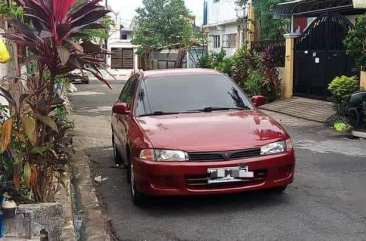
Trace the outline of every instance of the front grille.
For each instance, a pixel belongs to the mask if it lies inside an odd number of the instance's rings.
[[[242,159],[247,158],[260,156],[260,148],[256,148],[258,149],[254,149],[242,151],[236,152],[231,154],[230,159]]]
[[[223,154],[221,153],[189,153],[190,160],[195,161],[219,160],[225,160]]]
[[[266,169],[262,169],[260,170],[254,170],[254,178],[247,179],[243,179],[242,181],[230,183],[224,183],[208,184],[209,176],[209,174],[197,175],[186,176],[186,184],[188,188],[194,189],[205,188],[205,189],[210,188],[218,188],[221,186],[225,188],[230,187],[240,186],[247,185],[254,185],[262,183],[266,178],[267,176],[267,171]]]
[[[225,161],[239,159],[245,159],[247,158],[260,156],[260,148],[256,148],[252,149],[242,150],[223,152],[198,152],[188,153],[191,161]]]

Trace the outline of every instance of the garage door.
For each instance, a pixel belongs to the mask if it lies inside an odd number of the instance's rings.
[[[111,68],[116,69],[133,69],[134,63],[133,64],[134,58],[134,56],[133,49],[127,48],[129,49],[123,48],[112,48],[111,51]]]

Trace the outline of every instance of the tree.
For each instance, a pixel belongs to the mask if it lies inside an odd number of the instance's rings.
[[[18,17],[22,15],[23,13],[23,9],[20,7],[14,2],[12,2],[3,0],[1,1],[0,2],[0,15],[4,15],[8,17]]]
[[[91,29],[83,30],[82,33],[86,35],[83,38],[83,40],[98,42],[104,41],[108,39],[110,35],[110,32],[111,28],[115,26],[115,23],[113,19],[109,16],[105,16],[100,20],[100,24],[105,28],[97,29]]]
[[[349,31],[345,40],[344,39],[344,44],[346,48],[348,53],[355,57],[358,67],[363,69],[366,70],[366,15],[362,16],[357,19],[355,27]]]
[[[278,3],[285,2],[285,0],[253,0],[253,4],[255,8],[255,18],[257,19],[256,24],[258,24],[261,35],[261,40],[277,40],[282,39],[285,32],[286,26],[286,21],[283,20],[273,19],[273,9]],[[237,3],[239,6],[243,6],[247,4],[248,0],[238,0]]]
[[[184,49],[184,52],[192,46],[196,40],[195,36],[196,36],[194,29],[194,18],[186,7],[184,1],[185,0],[144,0],[142,8],[137,9],[137,23],[133,33],[135,34],[133,44],[138,45],[138,54],[145,56],[149,60],[151,51],[164,47],[173,48],[181,48],[179,56],[184,56],[182,49]],[[181,58],[178,58],[177,62],[181,62]]]

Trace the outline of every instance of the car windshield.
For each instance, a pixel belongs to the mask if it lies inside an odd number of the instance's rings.
[[[159,115],[179,113],[202,112],[222,111],[235,109],[239,110],[248,109],[253,109],[253,106],[246,96],[242,91],[232,80],[225,76],[220,74],[184,74],[186,75],[161,76],[152,78],[148,78],[144,80],[141,86],[136,107],[136,116],[151,115]]]

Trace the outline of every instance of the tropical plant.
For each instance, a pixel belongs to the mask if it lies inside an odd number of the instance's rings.
[[[229,76],[231,76],[234,63],[233,59],[231,57],[227,57],[223,59],[222,62],[218,63],[215,67],[215,69],[219,71],[228,75]]]
[[[217,70],[230,76],[231,76],[232,68],[234,64],[233,58],[229,57],[226,57],[226,52],[223,48],[218,52],[216,52],[212,51],[201,56],[198,60],[198,67],[203,68],[209,68]]]
[[[220,64],[218,63],[222,62],[226,55],[226,51],[223,49],[221,49],[220,52],[211,51],[202,55],[199,59],[199,67],[202,68],[214,68],[214,66]]]
[[[258,70],[254,70],[249,74],[248,79],[244,82],[241,83],[242,87],[246,93],[247,95],[252,96],[262,94],[262,85],[263,77],[262,73]]]
[[[366,30],[365,32],[366,26],[366,15],[359,17],[357,20],[354,28],[350,29],[344,41],[344,44],[346,48],[348,53],[355,57],[358,67],[363,69],[366,70]]]
[[[261,62],[260,55],[254,51],[250,51],[245,47],[240,48],[242,49],[237,50],[233,57],[234,63],[232,75],[233,80],[237,83],[241,84],[241,83],[246,81],[249,77],[250,73],[254,70],[260,69]]]
[[[271,102],[281,97],[282,91],[281,79],[279,77],[279,72],[275,64],[273,47],[269,47],[265,49],[265,50],[262,54],[261,63],[263,75],[262,90],[262,94],[267,97],[267,101]]]
[[[82,31],[82,34],[84,34],[83,40],[90,41],[99,42],[107,40],[110,36],[110,34],[111,28],[115,26],[115,23],[113,19],[109,16],[105,16],[100,20],[100,24],[105,28],[97,29],[87,29]]]
[[[201,68],[212,68],[212,66],[210,56],[208,53],[206,53],[204,54],[198,58],[198,67]]]
[[[99,46],[84,40],[80,42],[83,36],[81,31],[89,29],[100,29],[104,27],[99,22],[109,11],[98,4],[101,0],[94,0],[75,5],[75,0],[18,0],[19,5],[24,9],[25,23],[15,18],[9,19],[14,31],[3,36],[23,47],[27,48],[31,54],[23,57],[27,63],[31,62],[37,67],[23,79],[19,77],[14,79],[6,79],[12,84],[17,84],[22,86],[14,89],[26,89],[25,93],[13,92],[0,86],[0,95],[7,99],[12,113],[11,117],[4,121],[1,126],[1,137],[0,152],[10,152],[14,161],[13,184],[18,191],[24,185],[34,201],[39,202],[52,201],[58,185],[62,181],[67,163],[62,154],[69,149],[64,144],[64,136],[68,127],[51,111],[55,108],[54,88],[57,78],[71,77],[83,78],[69,73],[76,68],[92,73],[95,77],[108,85],[100,71],[105,65],[93,56],[104,52]]]
[[[234,63],[232,74],[232,78],[250,95],[255,95],[259,94],[264,95],[269,102],[280,98],[282,91],[281,81],[279,77],[279,73],[275,65],[275,62],[273,56],[273,48],[267,48],[261,55],[254,51],[247,50],[247,48],[243,47],[237,51],[233,57]]]

